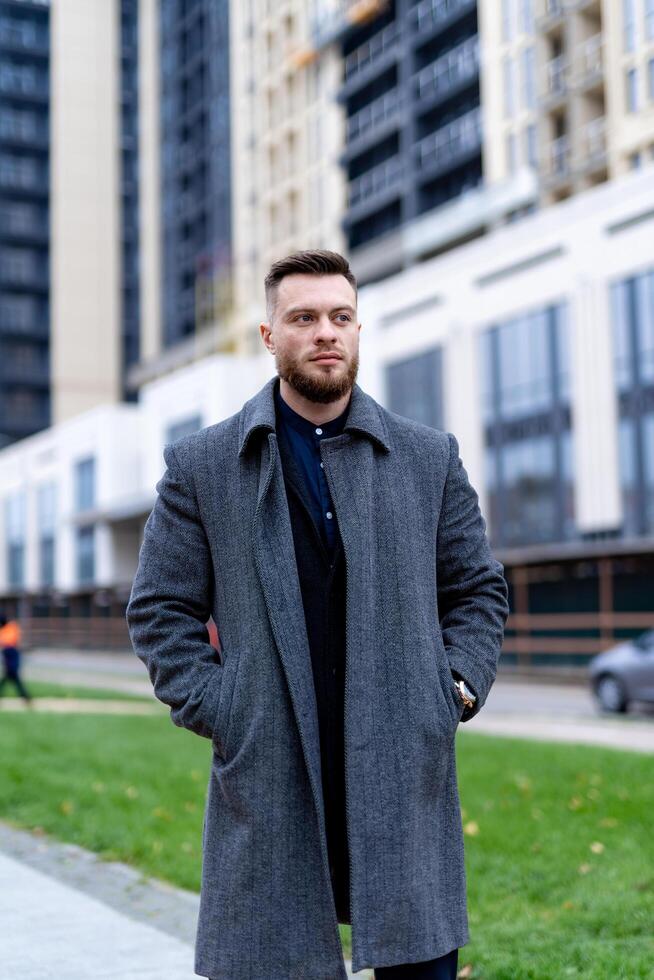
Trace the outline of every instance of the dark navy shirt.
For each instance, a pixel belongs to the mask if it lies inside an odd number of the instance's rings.
[[[343,413],[336,418],[321,425],[316,425],[299,414],[288,405],[281,396],[279,383],[275,387],[275,401],[277,425],[283,428],[283,433],[303,476],[307,494],[306,501],[316,525],[332,551],[336,540],[336,517],[320,455],[320,443],[322,439],[333,437],[342,433],[349,413],[349,403]]]

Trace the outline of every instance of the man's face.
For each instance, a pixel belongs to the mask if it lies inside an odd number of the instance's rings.
[[[325,403],[336,401],[350,390],[356,379],[359,361],[358,353],[360,325],[357,321],[355,291],[342,275],[315,275],[297,274],[285,277],[279,284],[271,324],[262,324],[261,330],[265,345],[274,353],[278,375],[301,395],[311,401]]]

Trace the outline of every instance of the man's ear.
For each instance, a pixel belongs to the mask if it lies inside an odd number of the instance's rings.
[[[264,344],[271,354],[275,352],[274,342],[272,336],[272,330],[269,324],[261,322],[260,325],[260,333]]]

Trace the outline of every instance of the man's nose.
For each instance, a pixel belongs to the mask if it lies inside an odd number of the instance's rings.
[[[335,327],[328,315],[324,314],[319,319],[316,327],[316,331],[314,336],[316,340],[333,341],[336,337],[336,332]]]

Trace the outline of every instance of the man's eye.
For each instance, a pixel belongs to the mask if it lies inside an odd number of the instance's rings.
[[[311,319],[311,316],[308,314],[301,314],[301,315],[295,319],[300,320],[304,320],[306,323],[306,321]]]
[[[351,318],[350,317],[350,316],[346,314],[343,314],[339,315],[339,318],[344,320],[347,322],[349,322]]]

